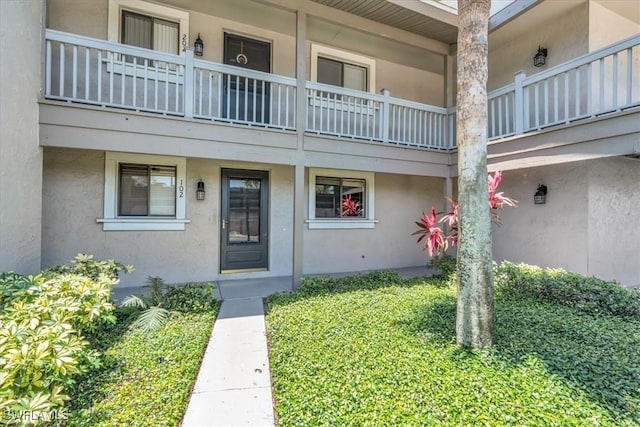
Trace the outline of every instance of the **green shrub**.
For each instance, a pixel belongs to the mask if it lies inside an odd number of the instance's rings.
[[[578,308],[586,313],[628,316],[640,318],[640,291],[631,289],[626,289],[616,282],[607,281],[592,277],[587,277],[560,269],[545,269],[540,267],[523,264],[515,264],[505,261],[497,266],[494,273],[496,288],[502,290],[534,295],[543,299]]]
[[[1,274],[0,280],[3,298],[0,314],[0,411],[29,411],[45,414],[62,405],[67,398],[63,391],[73,380],[74,376],[83,372],[90,366],[99,364],[98,354],[89,348],[82,332],[94,329],[96,324],[115,321],[112,313],[113,307],[109,301],[111,282],[102,280],[93,280],[83,276],[67,274],[49,277],[42,275],[25,277],[12,274]]]
[[[111,286],[116,283],[118,272],[127,270],[121,265],[112,261],[94,261],[91,256],[79,255],[70,265],[54,267],[34,276],[25,276],[14,273],[0,273],[0,409],[8,421],[18,424],[48,422],[56,410],[60,409],[68,398],[64,390],[74,382],[74,377],[100,364],[99,354],[89,346],[86,335],[94,333],[105,323],[114,323],[113,306],[110,302]],[[20,414],[29,414],[22,418]]]
[[[299,295],[311,296],[337,292],[347,292],[357,290],[367,289],[371,290],[403,282],[401,277],[396,271],[376,271],[365,274],[342,277],[313,276],[303,277],[301,286],[295,291]]]
[[[215,286],[211,283],[201,283],[189,283],[182,285],[171,286],[165,295],[166,309],[186,313],[197,313],[210,311],[217,306],[217,302],[214,290]]]
[[[87,277],[96,280],[103,275],[112,280],[118,280],[120,273],[129,273],[133,271],[133,267],[129,265],[125,265],[113,260],[101,261],[95,260],[92,255],[82,254],[80,253],[72,260],[68,264],[53,266],[46,270],[44,274],[52,274],[56,275],[69,274],[75,274]]]
[[[147,285],[142,288],[149,289],[148,296],[129,295],[121,303],[121,307],[137,308],[143,310],[137,319],[132,323],[132,327],[147,330],[152,330],[162,327],[168,320],[172,311],[185,312],[206,312],[217,306],[214,290],[214,285],[210,283],[190,283],[183,285],[167,286],[161,277],[147,277]]]
[[[447,278],[454,274],[457,270],[457,258],[444,253],[440,255],[432,257],[427,265],[428,267],[440,271],[439,277]]]

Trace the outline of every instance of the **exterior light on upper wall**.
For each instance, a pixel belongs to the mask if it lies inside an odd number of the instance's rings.
[[[536,193],[534,195],[534,204],[546,204],[547,186],[540,184],[537,189]]]
[[[533,63],[535,67],[541,67],[545,65],[546,61],[547,53],[548,53],[547,49],[540,46],[539,45],[537,52],[533,58]]]
[[[196,199],[200,201],[203,200],[205,200],[205,186],[203,181],[201,180],[199,180],[199,181],[197,184]]]
[[[203,56],[204,44],[198,32],[198,35],[194,43],[194,54],[197,56]]]

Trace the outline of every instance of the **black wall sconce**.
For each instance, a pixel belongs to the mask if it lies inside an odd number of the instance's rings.
[[[547,186],[540,184],[537,189],[536,193],[534,195],[534,204],[545,204],[546,202],[546,196],[548,191]]]
[[[533,63],[535,67],[541,67],[545,65],[546,63],[546,58],[548,53],[547,49],[540,46],[539,45],[537,52],[533,58]]]
[[[199,181],[197,184],[196,199],[200,201],[203,200],[205,200],[205,186],[203,181],[201,180],[199,180]]]
[[[197,56],[203,56],[204,44],[198,32],[198,35],[194,43],[194,54]]]

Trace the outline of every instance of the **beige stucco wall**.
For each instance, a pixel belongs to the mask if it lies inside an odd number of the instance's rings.
[[[433,204],[437,209],[442,206],[443,194],[443,180],[439,179],[401,175],[377,173],[375,177],[375,217],[379,220],[374,229],[336,230],[304,230],[304,251],[303,274],[314,274],[340,272],[351,272],[365,270],[427,265],[428,257],[411,233],[416,230],[415,221],[419,219],[422,212],[429,210]]]
[[[47,28],[73,33],[106,40],[107,34],[108,0],[47,0]]]
[[[589,4],[589,51],[593,51],[599,49],[636,34],[640,32],[640,23],[634,21],[640,14],[640,4],[636,4],[635,17],[624,16],[606,7],[601,3],[591,0]],[[625,11],[621,10],[622,14]]]
[[[576,5],[558,15],[552,15],[547,19],[540,19],[535,27],[529,28],[529,15],[526,13],[493,32],[489,35],[489,68],[488,89],[493,90],[512,83],[516,72],[523,71],[529,76],[557,65],[588,52],[589,46],[589,10],[587,1]],[[548,49],[547,64],[539,69],[533,66],[533,58],[539,45]],[[555,0],[548,2],[552,7]]]
[[[626,158],[610,158],[505,172],[501,187],[505,194],[518,200],[520,205],[517,209],[507,208],[501,212],[502,226],[493,228],[493,251],[495,259],[541,265],[545,267],[559,267],[582,274],[593,275],[606,279],[615,279],[628,286],[640,285],[640,220],[637,215],[640,205],[640,161]],[[533,195],[540,183],[548,186],[547,204],[537,205],[533,204]]]
[[[0,94],[0,271],[13,270],[22,273],[35,273],[40,269],[41,225],[42,153],[38,139],[38,100],[41,84],[42,30],[44,26],[45,1],[34,0],[30,1],[0,1]]]
[[[90,253],[100,259],[115,259],[123,263],[135,265],[135,273],[121,277],[121,284],[129,286],[141,285],[148,276],[159,276],[169,283],[246,277],[241,274],[219,275],[220,168],[243,168],[268,170],[270,174],[270,270],[263,273],[253,273],[251,277],[282,276],[291,275],[292,251],[292,220],[293,172],[292,167],[199,159],[187,159],[187,218],[191,221],[184,231],[104,231],[96,219],[103,217],[104,171],[104,152],[96,151],[47,148],[44,155],[43,220],[43,265],[47,266],[64,262],[80,252]],[[195,201],[195,186],[201,178],[206,183],[206,201]]]

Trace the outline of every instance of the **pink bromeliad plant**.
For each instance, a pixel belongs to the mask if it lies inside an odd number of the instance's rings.
[[[424,240],[423,249],[427,250],[429,256],[433,256],[434,253],[439,254],[447,250],[450,244],[457,247],[458,241],[458,203],[447,197],[451,210],[439,219],[436,217],[442,213],[436,213],[435,207],[432,207],[430,214],[423,212],[420,220],[416,222],[419,229],[411,235],[418,235],[417,243],[419,243]],[[489,174],[488,179],[489,195],[488,202],[490,207],[492,220],[495,224],[500,225],[500,219],[496,212],[506,206],[517,207],[517,201],[508,197],[504,196],[503,192],[496,192],[502,178],[502,172],[496,171],[493,175]],[[439,224],[446,224],[451,231],[447,234],[443,230]]]
[[[343,197],[342,202],[341,212],[343,217],[346,216],[360,216],[362,211],[361,209],[360,202],[352,199],[351,195],[347,195]]]

